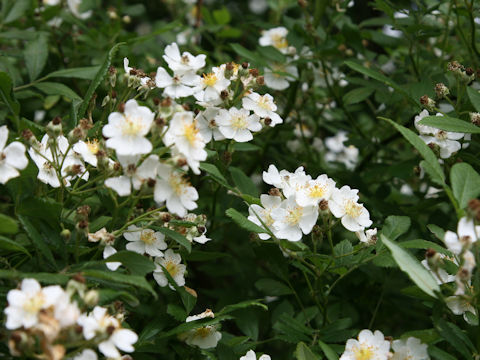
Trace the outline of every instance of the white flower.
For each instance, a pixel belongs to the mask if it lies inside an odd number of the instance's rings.
[[[340,218],[343,226],[348,230],[353,232],[365,230],[364,228],[371,226],[372,222],[370,219],[368,210],[362,204],[358,204],[358,190],[354,189],[353,190],[348,186],[344,186],[340,189],[335,189],[328,204],[330,210],[335,217]]]
[[[200,85],[200,76],[195,74],[194,72],[187,72],[180,74],[174,74],[172,77],[163,67],[158,67],[155,79],[156,87],[164,89],[163,94],[174,99],[185,97],[193,95],[195,91],[194,87]]]
[[[230,80],[226,79],[224,75],[224,71],[219,67],[214,67],[211,72],[207,74],[203,74],[199,85],[194,96],[198,101],[203,102],[211,103],[215,105],[221,100],[220,96],[221,92],[227,89],[230,84]]]
[[[159,159],[157,155],[150,155],[143,161],[141,165],[137,167],[136,165],[140,157],[139,155],[133,156],[120,156],[119,154],[118,159],[123,169],[123,175],[116,177],[105,179],[105,186],[115,190],[119,196],[127,196],[131,194],[132,186],[134,190],[139,190],[144,183],[150,179],[155,179],[157,174],[157,169],[159,165]]]
[[[131,330],[122,328],[118,320],[107,313],[107,309],[99,306],[96,306],[90,314],[86,315],[84,314],[79,318],[78,323],[83,328],[83,335],[86,340],[90,340],[99,335],[109,335],[109,337],[98,345],[99,350],[108,358],[120,358],[121,354],[118,350],[119,349],[125,352],[133,352],[134,350],[133,344],[138,340],[137,334]]]
[[[253,350],[249,350],[244,356],[240,357],[240,359],[238,360],[257,360],[257,358],[255,353]],[[258,360],[271,360],[271,358],[268,354],[264,354],[260,356]]]
[[[117,251],[113,246],[109,244],[104,247],[103,254],[103,258],[106,259],[118,252]],[[112,271],[115,271],[122,265],[121,262],[118,262],[110,261],[105,263],[108,269]]]
[[[245,109],[238,109],[233,107],[228,110],[220,109],[218,114],[215,118],[216,123],[218,124],[219,130],[227,139],[232,139],[238,142],[246,142],[252,140],[253,136],[251,132],[256,132],[261,130],[262,126],[259,121],[260,120],[258,116],[254,114],[251,115],[249,111]]]
[[[308,180],[304,186],[300,188],[298,192],[296,192],[296,199],[297,203],[301,206],[312,206],[318,205],[320,201],[325,200],[329,200],[332,193],[335,188],[335,182],[326,175],[322,174],[314,180]]]
[[[117,154],[124,156],[128,155],[147,154],[152,150],[152,144],[145,137],[149,132],[154,119],[154,113],[147,107],[143,106],[139,106],[136,100],[131,99],[126,102],[124,113],[115,112],[110,114],[108,118],[108,124],[104,126],[102,132],[104,136],[108,138],[106,142],[107,147],[116,150]]]
[[[67,0],[67,4],[70,10],[74,16],[82,20],[84,20],[90,18],[93,12],[90,10],[80,13],[79,9],[81,4],[82,4],[82,0]]]
[[[38,316],[40,311],[55,305],[64,292],[60,286],[50,286],[42,288],[36,279],[23,279],[20,290],[14,289],[9,291],[7,295],[8,306],[4,309],[7,319],[5,325],[7,329],[12,330],[22,327],[26,329],[30,328],[38,324]]]
[[[289,82],[294,81],[298,76],[298,71],[296,67],[292,65],[279,64],[275,64],[270,66],[270,68],[265,68],[264,72],[264,76],[265,84],[272,89],[277,90],[286,90],[289,86]]]
[[[252,110],[255,114],[262,118],[270,118],[271,122],[270,126],[274,126],[283,122],[280,116],[276,113],[277,107],[273,100],[272,96],[268,94],[262,95],[252,92],[242,99],[242,104],[244,108],[248,110]]]
[[[62,289],[61,293],[58,297],[55,304],[54,309],[54,316],[59,322],[60,326],[64,328],[74,325],[77,321],[80,315],[80,311],[76,302],[71,302],[70,295]]]
[[[476,308],[468,301],[466,297],[459,295],[461,296],[450,296],[445,299],[446,304],[451,311],[456,315],[463,315],[466,322],[470,323],[469,319],[466,313],[469,312],[477,316]]]
[[[285,27],[276,27],[271,29],[262,31],[262,35],[259,40],[259,44],[262,46],[273,46],[281,52],[285,54],[289,52],[288,42],[286,38],[288,31]]]
[[[462,217],[458,222],[457,233],[450,231],[446,231],[444,241],[450,251],[457,255],[459,255],[462,251],[470,248],[471,244],[477,241],[480,235],[480,226],[475,226],[473,219],[467,219],[466,217]]]
[[[188,331],[180,335],[180,339],[185,341],[188,345],[193,346],[197,346],[202,349],[206,349],[216,347],[217,343],[222,337],[221,333],[217,331],[217,327],[214,325],[209,325],[197,328]],[[200,314],[192,316],[187,317],[186,322],[189,322],[207,318],[207,317],[214,318],[214,313],[209,309]]]
[[[165,235],[159,232],[156,232],[150,229],[145,229],[139,228],[134,225],[128,227],[127,231],[123,233],[124,238],[129,242],[126,246],[127,250],[133,251],[143,255],[145,253],[151,256],[163,256],[163,252],[160,250],[164,250],[168,247],[164,240],[165,239]]]
[[[195,174],[200,174],[199,162],[207,159],[207,153],[204,148],[206,144],[204,139],[201,135],[197,126],[197,122],[194,118],[194,113],[189,111],[175,113],[175,114],[171,120],[167,131],[164,136],[163,140],[166,146],[174,145],[182,155],[184,155],[189,166]]]
[[[359,231],[355,232],[355,233],[357,237],[360,241],[361,242],[368,245],[374,245],[376,244],[377,236],[377,228],[373,228],[375,229],[369,229],[365,231]]]
[[[329,150],[325,155],[325,160],[328,162],[339,162],[344,164],[348,169],[353,170],[355,167],[358,161],[359,150],[355,147],[353,145],[345,146],[344,142],[348,140],[347,133],[343,131],[339,131],[335,136],[326,138],[325,143],[326,148]]]
[[[290,241],[297,241],[301,240],[302,234],[309,234],[316,222],[318,217],[318,208],[314,206],[310,206],[302,207],[297,204],[294,196],[292,196],[283,201],[281,205],[272,211],[271,216],[274,220],[274,224],[273,224],[275,236],[281,239],[286,239]]]
[[[20,174],[18,170],[24,170],[28,164],[28,160],[25,154],[26,149],[24,145],[19,142],[15,141],[6,146],[8,138],[8,129],[6,125],[0,127],[0,183],[4,184],[11,179],[19,176]]]
[[[389,358],[390,342],[384,339],[384,335],[380,331],[376,330],[373,334],[370,330],[365,329],[360,332],[357,339],[349,339],[346,344],[345,351],[340,358],[340,360],[386,360]]]
[[[184,275],[187,267],[183,264],[181,264],[181,256],[173,251],[172,249],[168,249],[164,254],[164,257],[156,257],[155,262],[156,268],[153,273],[153,277],[159,285],[163,287],[168,284],[168,279],[165,274],[163,268],[168,272],[178,286],[185,286],[185,280]],[[172,285],[170,285],[170,288],[174,289]]]
[[[296,197],[296,194],[300,192],[300,191],[308,186],[308,182],[312,180],[310,175],[306,174],[303,167],[300,167],[295,170],[294,174],[284,170],[280,171],[280,175],[285,178],[285,183],[282,188],[284,196],[288,198],[291,196]]]
[[[215,119],[220,109],[213,106],[209,106],[204,110],[199,112],[195,118],[199,132],[202,137],[206,143],[211,142],[212,138],[216,141],[224,140],[225,136],[221,133]]]
[[[159,178],[157,178],[154,191],[154,200],[159,203],[166,201],[167,210],[179,216],[185,216],[188,210],[192,210],[197,207],[196,200],[198,200],[198,192],[185,178],[180,172],[174,170],[174,168],[165,164],[160,164],[158,170]]]
[[[433,134],[437,129],[434,128],[429,126],[420,124],[419,122],[424,118],[430,116],[429,111],[425,109],[424,108],[414,119],[414,123],[415,127],[419,133],[419,134],[424,135]],[[442,116],[442,114],[438,114],[435,116]]]
[[[90,164],[95,167],[97,166],[97,159],[96,155],[100,149],[99,143],[97,139],[93,139],[93,140],[85,142],[81,140],[76,143],[73,147],[73,151],[77,153],[82,157],[84,161]]]
[[[275,220],[272,217],[272,211],[277,208],[281,205],[282,201],[281,197],[277,196],[272,196],[264,194],[260,195],[261,206],[255,204],[249,205],[249,215],[247,219],[263,228],[262,221],[272,232],[274,231],[273,226]],[[261,233],[257,235],[259,235],[260,239],[265,240],[270,238],[270,235],[267,233]],[[261,220],[260,222],[259,217]]]
[[[414,337],[410,337],[406,340],[393,340],[392,347],[395,353],[393,355],[392,360],[429,360],[430,358],[427,351],[427,345],[420,342],[420,340]]]
[[[166,46],[164,51],[165,55],[163,55],[164,60],[166,61],[170,69],[177,74],[183,74],[189,72],[196,72],[205,66],[206,55],[202,54],[194,56],[188,52],[184,52],[181,56],[177,43],[173,43]]]
[[[76,360],[96,360],[98,359],[97,355],[93,350],[89,349],[86,349],[81,352],[81,353],[77,355],[73,358],[69,358],[69,359]]]

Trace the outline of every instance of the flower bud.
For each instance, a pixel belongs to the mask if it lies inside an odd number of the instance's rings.
[[[115,67],[114,66],[110,66],[108,70],[108,71],[109,80],[111,87],[115,87],[116,83],[116,78],[117,71]]]
[[[79,220],[87,220],[89,215],[91,211],[91,209],[89,205],[83,205],[79,207],[78,207],[76,211],[76,219]]]
[[[420,101],[421,105],[429,111],[433,111],[435,110],[435,106],[436,104],[434,100],[428,97],[428,95],[423,95],[420,99]]]
[[[52,121],[48,123],[46,129],[48,134],[51,138],[55,138],[61,135],[62,133],[62,129],[61,118],[57,116]]]
[[[282,196],[280,190],[278,188],[274,187],[269,190],[269,195],[272,196],[280,196],[280,197]]]
[[[469,113],[470,117],[471,123],[477,126],[480,126],[480,113],[476,112],[472,112],[474,113]]]
[[[68,137],[69,142],[73,144],[77,143],[80,140],[84,140],[86,137],[86,132],[78,126],[74,128],[69,132]]]
[[[256,79],[256,81],[257,85],[261,85],[260,86],[264,85],[265,81],[264,83],[264,77],[262,76],[258,76]]]
[[[103,99],[101,105],[101,107],[105,107],[110,101],[111,100],[109,95],[107,94]]]
[[[70,240],[71,236],[71,231],[68,229],[63,229],[60,234],[63,239],[67,242]]]
[[[87,306],[93,307],[93,306],[97,305],[97,304],[99,300],[99,295],[98,291],[94,290],[88,290],[90,291],[86,292],[83,298],[83,300]]]
[[[448,87],[446,87],[446,85],[442,83],[437,83],[435,87],[435,89],[436,95],[438,99],[442,99],[449,95],[450,93]]]

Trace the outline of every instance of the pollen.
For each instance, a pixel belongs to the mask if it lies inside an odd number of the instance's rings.
[[[122,125],[122,134],[125,135],[137,135],[143,131],[144,127],[142,123],[139,118],[133,117],[129,115],[125,116],[125,121]]]
[[[99,142],[97,139],[93,139],[86,142],[87,147],[90,152],[95,155],[96,154],[98,153],[99,149]]]
[[[209,73],[207,74],[203,74],[203,78],[202,80],[205,85],[209,87],[212,87],[216,84],[218,80],[217,76],[213,73]]]
[[[273,35],[272,38],[273,45],[278,49],[283,49],[288,47],[288,43],[285,37],[278,35]]]
[[[246,129],[248,125],[248,122],[245,116],[233,116],[231,120],[231,126],[235,129],[239,130],[242,129]]]
[[[196,123],[194,122],[190,123],[185,123],[183,129],[185,139],[186,138],[190,145],[193,145],[197,139],[197,134],[198,136],[199,131],[196,126]]]
[[[259,100],[258,101],[258,105],[262,108],[266,110],[272,110],[272,108],[271,104],[269,100],[266,96],[260,96]]]
[[[349,216],[353,218],[357,218],[360,216],[362,208],[362,206],[351,200],[347,200],[347,201],[344,206],[345,210],[345,213]]]
[[[176,195],[179,196],[183,193],[185,188],[189,185],[188,181],[186,180],[180,175],[172,173],[169,178],[169,184],[170,186],[173,190]]]
[[[355,349],[354,352],[355,360],[373,360],[375,355],[373,350],[371,346],[361,345],[360,347]]]
[[[153,231],[149,229],[148,229],[141,232],[140,239],[141,241],[148,245],[151,245],[155,243],[156,239],[155,235]]]
[[[288,213],[286,217],[286,221],[288,225],[293,226],[297,225],[299,222],[303,214],[303,210],[302,207],[298,206],[295,206],[295,207],[288,210],[287,209]]]
[[[42,309],[43,305],[44,305],[45,301],[43,294],[40,292],[36,294],[36,295],[29,299],[24,302],[23,306],[22,306],[26,313],[35,314]]]
[[[173,277],[175,277],[180,271],[178,264],[175,263],[171,261],[167,261],[166,265],[165,263],[165,268],[169,274]]]
[[[325,195],[326,190],[325,187],[318,184],[317,184],[309,188],[309,196],[312,198],[316,199],[323,198]]]

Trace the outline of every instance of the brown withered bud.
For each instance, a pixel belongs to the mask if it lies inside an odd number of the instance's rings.
[[[16,331],[11,334],[10,339],[17,344],[21,342],[22,338],[21,333],[18,331]]]
[[[178,167],[182,167],[187,165],[187,163],[186,159],[182,158],[179,158],[176,162],[176,163]]]
[[[468,209],[472,216],[478,221],[480,221],[480,200],[478,199],[473,199],[468,202]]]
[[[112,335],[115,330],[115,327],[111,325],[107,327],[106,332],[108,335]]]
[[[82,171],[82,167],[78,163],[67,168],[66,170],[69,175],[74,176],[80,174]]]
[[[164,118],[160,117],[157,117],[155,120],[155,124],[159,127],[163,127],[166,123]]]
[[[182,103],[182,108],[183,106],[184,110],[189,111],[190,109],[190,105],[186,103],[184,103],[183,105]]]
[[[77,223],[78,230],[79,229],[83,229],[81,230],[88,229],[89,224],[87,220],[82,220]]]
[[[241,65],[243,69],[247,69],[249,66],[248,62],[243,62]]]
[[[385,336],[385,340],[391,342],[393,341],[393,337],[391,336]]]
[[[480,113],[478,112],[471,112],[470,114],[469,112],[470,119],[472,124],[478,126],[480,126]]]
[[[279,189],[275,187],[269,190],[269,195],[272,196],[281,196],[281,193]]]
[[[226,100],[229,96],[229,94],[227,90],[222,90],[220,94],[220,96],[222,100]]]
[[[231,62],[227,62],[229,63],[226,63],[226,68],[224,68],[228,71],[232,71],[234,70],[234,66]]]
[[[435,90],[436,96],[440,99],[441,99],[449,95],[449,90],[447,86],[446,88],[446,85],[442,83],[437,83],[435,86]]]
[[[462,281],[465,282],[470,280],[471,276],[471,274],[469,270],[465,268],[461,267],[457,273],[457,277]]]
[[[57,116],[52,119],[52,124],[57,125],[61,124],[62,119],[60,118],[62,117]]]
[[[123,113],[125,110],[125,103],[120,103],[118,106],[118,108],[119,112]]]
[[[198,109],[194,109],[193,111],[195,115],[198,115],[200,112],[200,110]]]
[[[428,248],[425,253],[425,258],[431,258],[436,255],[437,252],[433,249],[432,248]]]
[[[157,97],[153,98],[153,101],[154,105],[158,106],[161,102],[161,99]]]
[[[138,74],[138,70],[134,68],[131,68],[129,73],[131,74],[129,75],[133,75],[136,76]]]
[[[312,230],[312,234],[317,237],[321,235],[322,233],[322,229],[319,225],[315,225]]]
[[[114,90],[112,90],[111,93],[111,97],[112,99],[116,99],[117,97],[117,92]]]
[[[84,130],[88,130],[92,128],[93,126],[93,125],[90,120],[89,120],[85,118],[81,118],[79,122],[79,127],[83,129]]]
[[[77,215],[77,216],[85,218],[89,218],[88,217],[91,211],[91,209],[89,205],[83,205],[79,207],[78,207],[76,211]]]
[[[76,325],[74,328],[75,333],[80,334],[83,332],[83,327],[80,325]]]
[[[272,120],[268,117],[267,116],[264,120],[265,125],[268,126],[272,123]]]
[[[75,273],[72,277],[72,279],[80,283],[85,284],[86,282],[86,280],[84,276],[82,275],[84,274],[79,273]]]
[[[475,72],[471,67],[469,67],[465,69],[466,74],[469,76],[473,75]]]
[[[151,79],[155,79],[156,77],[156,72],[151,72],[150,71],[149,76]]]
[[[186,291],[190,294],[196,298],[197,298],[198,295],[197,294],[195,290],[186,286],[184,286],[185,291]]]
[[[259,73],[258,69],[254,68],[253,69],[249,69],[250,76],[251,74],[253,77],[257,77],[259,74]]]
[[[166,223],[171,221],[171,214],[166,212],[165,212],[161,214],[161,220]]]
[[[31,130],[27,129],[26,129],[22,131],[22,137],[27,141],[28,141],[34,137],[34,136]]]
[[[110,75],[115,75],[117,72],[116,68],[114,66],[110,66],[108,69],[109,76]]]
[[[122,168],[120,163],[119,162],[115,162],[113,166],[114,171],[120,171],[121,169]]]
[[[264,85],[264,77],[262,76],[258,76],[256,79],[256,83],[261,86]]]
[[[197,229],[200,234],[202,234],[206,232],[206,228],[203,226],[198,226]]]
[[[319,204],[319,209],[322,211],[324,211],[328,210],[328,201],[324,199],[322,199]]]
[[[147,183],[148,187],[153,188],[155,186],[156,182],[156,180],[151,178],[150,177],[147,181]]]
[[[168,97],[164,99],[163,99],[161,103],[161,107],[167,107],[171,106],[172,102],[172,99]]]

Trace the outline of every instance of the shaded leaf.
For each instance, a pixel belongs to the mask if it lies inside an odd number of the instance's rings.
[[[450,179],[453,193],[459,204],[460,208],[465,208],[470,200],[476,198],[480,193],[480,175],[474,170],[472,166],[466,163],[457,163],[451,168],[450,175]]]

